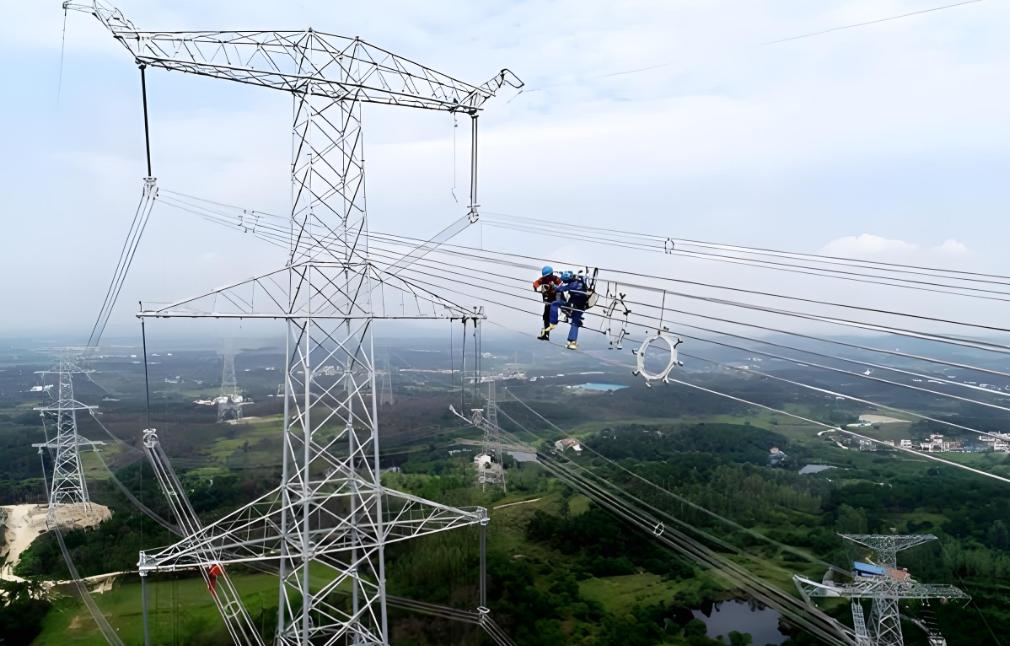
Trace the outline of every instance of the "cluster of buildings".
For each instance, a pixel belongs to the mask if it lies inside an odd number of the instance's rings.
[[[567,449],[571,449],[576,455],[581,454],[582,450],[583,450],[580,441],[574,438],[563,438],[555,442],[554,445],[555,450],[562,454]]]
[[[996,433],[978,438],[976,441],[970,441],[946,439],[942,433],[932,433],[927,438],[917,441],[910,439],[900,439],[897,444],[892,440],[884,440],[883,444],[860,439],[857,444],[860,451],[870,451],[887,450],[887,446],[904,449],[908,449],[932,453],[982,453],[987,452],[1010,453],[1010,433]]]

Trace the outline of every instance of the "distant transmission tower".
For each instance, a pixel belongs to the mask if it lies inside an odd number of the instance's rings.
[[[501,438],[501,432],[497,414],[498,410],[495,389],[495,382],[492,378],[488,384],[488,395],[485,414],[487,423],[483,425],[484,434],[482,442],[482,451],[484,455],[490,457],[491,461],[487,468],[481,469],[479,477],[482,488],[489,484],[500,487],[505,491],[506,487]]]
[[[457,509],[385,488],[380,481],[379,432],[372,334],[376,319],[475,319],[484,317],[403,279],[400,272],[441,242],[478,220],[476,192],[476,139],[478,110],[505,84],[522,86],[506,69],[482,85],[471,85],[360,40],[314,31],[139,31],[120,11],[96,2],[66,6],[94,14],[142,68],[156,67],[285,91],[293,96],[292,195],[290,250],[285,265],[278,270],[157,309],[139,312],[140,317],[249,318],[282,320],[287,325],[282,479],[274,490],[158,552],[140,554],[139,573],[267,560],[279,564],[279,588],[276,644],[388,644],[385,549],[391,543],[469,525],[487,525],[485,509]],[[361,109],[364,102],[471,116],[471,191],[467,214],[391,265],[382,266],[370,256],[365,194]],[[394,295],[407,297],[387,310],[386,299]],[[336,364],[333,375],[319,368]],[[485,597],[482,577],[481,606]]]
[[[486,490],[487,485],[499,486],[506,491],[506,486],[501,437],[501,431],[498,420],[494,380],[490,380],[488,387],[488,395],[485,407],[472,409],[469,419],[457,412],[454,407],[450,405],[450,410],[459,417],[483,431],[483,436],[481,444],[481,451],[474,459],[477,481],[482,490]]]
[[[58,370],[41,373],[58,375],[57,397],[50,404],[35,408],[44,418],[55,419],[56,436],[52,438],[47,437],[47,442],[32,444],[41,454],[45,448],[52,453],[53,469],[48,504],[51,509],[59,505],[76,504],[89,504],[90,500],[81,462],[80,452],[82,448],[92,449],[105,443],[88,440],[80,436],[77,429],[77,411],[92,412],[96,407],[83,404],[74,398],[72,373],[82,371],[65,359],[61,359]]]
[[[794,580],[800,592],[809,603],[811,597],[840,597],[850,599],[857,646],[902,646],[904,642],[899,605],[900,600],[968,599],[968,595],[956,587],[942,584],[927,584],[916,582],[906,570],[897,568],[896,561],[898,552],[935,540],[934,535],[841,535],[846,539],[870,549],[866,562],[853,562],[851,581],[842,583],[833,581],[833,570],[819,583],[795,574]],[[946,645],[946,640],[933,627],[925,627],[931,646]],[[867,621],[862,603],[870,600],[870,615]]]
[[[384,369],[377,373],[381,381],[381,385],[379,399],[379,406],[394,405],[394,398],[392,386],[391,371],[388,357],[384,364]]]
[[[238,389],[235,367],[235,354],[229,350],[222,355],[223,362],[222,371],[222,383],[220,393],[216,400],[217,404],[217,421],[222,422],[229,419],[240,420],[242,416],[243,398]]]

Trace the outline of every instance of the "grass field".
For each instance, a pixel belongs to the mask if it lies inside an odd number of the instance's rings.
[[[619,613],[627,612],[636,605],[644,605],[662,602],[667,603],[674,597],[677,591],[677,584],[663,580],[659,575],[648,573],[639,573],[627,575],[587,579],[579,583],[579,592],[586,598],[596,602],[609,611]]]
[[[148,584],[149,618],[152,644],[195,643],[227,643],[224,626],[202,577],[169,581],[152,577]],[[87,610],[77,599],[66,597],[57,602],[44,621],[42,632],[33,643],[40,645],[100,645],[106,642]],[[93,595],[98,605],[126,644],[143,644],[143,630],[140,582],[135,578],[115,586],[106,593]],[[256,618],[263,608],[277,607],[277,578],[268,574],[239,574],[232,577],[251,615]],[[193,642],[193,638],[202,638],[207,641]]]

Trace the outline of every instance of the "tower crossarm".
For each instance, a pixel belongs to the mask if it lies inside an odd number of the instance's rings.
[[[105,441],[95,441],[86,439],[78,435],[76,438],[76,444],[79,449],[89,449],[97,451],[99,447],[106,445]],[[48,441],[50,442],[34,443],[30,446],[34,448],[41,448],[55,450],[59,448],[59,443],[56,441]]]
[[[87,411],[89,412],[97,410],[97,406],[84,404],[76,400],[70,399],[60,399],[46,406],[33,407],[33,411],[47,412]]]
[[[861,581],[850,584],[836,584],[830,585],[816,584],[800,577],[796,577],[803,590],[805,596],[812,597],[860,599],[892,598],[925,600],[930,599],[962,599],[966,600],[970,598],[965,592],[954,586],[943,584],[927,584],[914,581],[904,582],[897,582],[887,579]]]
[[[876,534],[839,534],[842,538],[868,548],[873,551],[878,564],[892,566],[896,565],[896,557],[897,553],[937,539],[936,535],[928,534],[904,535]]]
[[[65,2],[63,8],[93,14],[133,56],[138,64],[222,79],[296,93],[327,97],[337,101],[346,100],[473,114],[503,86],[521,88],[523,84],[511,71],[504,69],[480,85],[469,84],[354,37],[347,37],[308,29],[287,31],[141,31],[119,10],[96,0],[92,2]]]

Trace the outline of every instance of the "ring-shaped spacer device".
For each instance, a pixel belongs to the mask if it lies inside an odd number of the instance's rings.
[[[652,531],[654,535],[658,537],[662,535],[665,531],[665,527],[664,523],[660,522],[654,526]]]
[[[669,375],[675,367],[684,365],[679,361],[677,348],[682,343],[681,339],[673,337],[664,329],[649,337],[633,352],[636,356],[636,369],[632,372],[636,376],[640,376],[646,381],[646,385],[650,387],[653,381],[669,382]],[[655,373],[648,372],[645,367],[645,359],[647,351],[653,343],[663,343],[668,346],[670,355],[667,365],[661,370]]]

